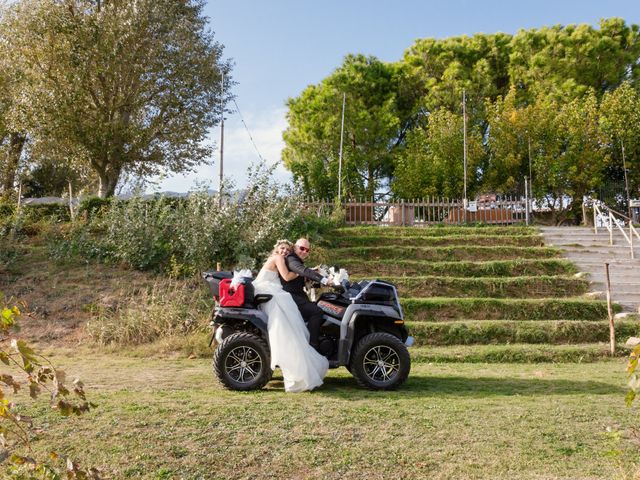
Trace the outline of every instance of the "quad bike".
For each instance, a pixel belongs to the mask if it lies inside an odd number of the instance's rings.
[[[410,356],[407,348],[413,344],[413,337],[409,336],[404,321],[404,317],[395,286],[380,279],[355,283],[344,281],[330,292],[322,293],[315,304],[324,312],[317,350],[329,360],[330,369],[345,366],[354,377],[360,386],[376,390],[387,390],[397,388],[407,379],[410,369]],[[214,371],[220,382],[227,388],[234,390],[253,390],[262,388],[271,379],[273,372],[270,367],[270,353],[266,314],[258,308],[261,304],[270,300],[272,295],[254,294],[250,279],[245,279],[244,283],[231,296],[227,295],[233,272],[208,271],[203,273],[203,277],[210,287],[216,302],[211,321],[213,329],[210,345],[216,341],[213,363]]]

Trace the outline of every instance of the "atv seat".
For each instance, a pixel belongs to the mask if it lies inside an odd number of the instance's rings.
[[[341,319],[344,315],[346,308],[342,306],[331,303],[324,300],[317,301],[317,306],[325,313],[334,318]]]
[[[268,294],[258,294],[256,295],[255,295],[252,303],[257,307],[258,306],[263,303],[265,303],[272,299],[272,295]]]

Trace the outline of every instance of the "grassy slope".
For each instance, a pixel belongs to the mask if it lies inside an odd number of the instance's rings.
[[[402,275],[415,276],[436,275],[460,277],[530,276],[535,275],[565,275],[578,272],[573,262],[563,259],[503,260],[482,262],[464,261],[434,262],[408,259],[402,260],[393,260],[381,259],[372,261],[345,258],[341,259],[333,257],[331,263],[345,268],[355,276],[398,276]]]
[[[396,237],[388,235],[374,234],[369,236],[359,235],[331,237],[330,242],[333,247],[375,246],[388,245],[419,246],[423,247],[430,246],[446,246],[465,245],[488,246],[499,244],[527,247],[540,246],[544,245],[543,238],[539,235],[515,235],[511,236],[499,235],[483,235],[479,234],[469,235],[433,236],[404,236]]]
[[[74,343],[84,338],[84,325],[92,317],[95,310],[101,308],[109,309],[121,304],[127,296],[152,286],[160,278],[152,274],[119,267],[70,259],[64,262],[57,262],[52,260],[42,238],[21,239],[19,246],[5,244],[0,249],[0,291],[8,298],[14,298],[25,305],[23,311],[29,314],[22,320],[22,334],[32,340],[47,343],[51,342]]]
[[[100,405],[91,414],[66,420],[46,412],[45,435],[38,436],[33,447],[43,455],[56,445],[68,442],[66,452],[85,465],[102,467],[108,478],[174,478],[203,479],[306,478],[310,479],[457,478],[628,478],[639,470],[638,436],[639,410],[624,407],[624,360],[615,360],[591,364],[556,365],[460,364],[415,364],[406,386],[398,392],[371,392],[360,390],[345,369],[331,371],[324,386],[316,392],[293,395],[283,393],[281,378],[276,377],[264,391],[244,394],[224,391],[213,381],[209,361],[145,359],[143,369],[138,358],[88,355],[81,358],[53,357],[56,364],[68,364],[69,375],[79,374],[86,381],[90,398]]]
[[[402,276],[388,276],[379,278],[392,283],[398,288],[398,294],[402,297],[433,297],[437,296],[456,297],[526,298],[540,298],[574,296],[581,295],[588,291],[589,284],[587,280],[573,277],[540,275],[536,276],[508,277],[458,277],[436,276],[418,276],[414,277]],[[365,277],[352,276],[352,280],[358,281]]]
[[[538,259],[558,257],[561,253],[559,249],[546,247],[492,246],[481,246],[467,245],[465,246],[451,246],[417,247],[412,246],[348,247],[336,249],[331,252],[337,259],[368,260],[411,259],[437,262],[466,260],[481,261],[523,259]]]

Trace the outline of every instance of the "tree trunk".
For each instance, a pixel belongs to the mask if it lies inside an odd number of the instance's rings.
[[[375,193],[375,179],[373,167],[372,167],[370,163],[367,168],[368,168],[367,173],[367,183],[368,183],[366,191],[367,191],[367,197],[369,198],[373,198]]]
[[[104,171],[98,172],[99,176],[99,187],[98,196],[101,198],[105,198],[113,196],[121,173],[121,169],[110,169],[108,166]]]
[[[5,174],[3,176],[1,185],[4,196],[9,196],[13,190],[17,174],[20,159],[26,140],[26,135],[16,132],[10,134],[9,150],[7,154],[7,162]]]

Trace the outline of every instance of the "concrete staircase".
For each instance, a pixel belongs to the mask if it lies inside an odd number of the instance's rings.
[[[605,229],[599,229],[597,236],[592,228],[582,227],[542,227],[542,232],[547,246],[554,246],[563,250],[565,257],[573,261],[581,271],[589,274],[592,291],[606,292],[605,263],[609,263],[612,299],[621,305],[625,311],[637,312],[640,305],[640,240],[634,238],[634,245],[635,259],[631,259],[629,244],[620,231],[615,231],[613,237],[613,245],[609,244],[609,232]]]

